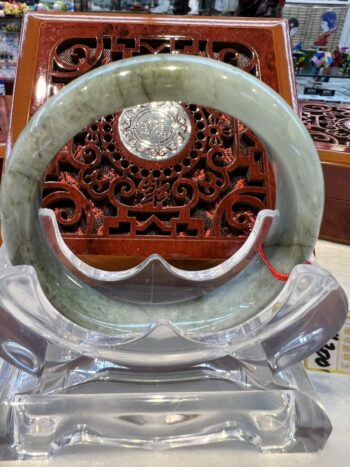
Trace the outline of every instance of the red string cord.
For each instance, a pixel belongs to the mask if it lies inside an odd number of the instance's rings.
[[[289,277],[289,274],[282,273],[275,269],[268,259],[264,251],[263,250],[262,244],[260,244],[257,251],[260,257],[267,267],[274,278],[280,281],[287,281]],[[312,264],[312,260],[309,260],[304,263],[308,264]],[[314,254],[315,256],[315,252],[314,250]]]
[[[289,274],[285,274],[280,272],[275,269],[269,261],[263,250],[262,244],[260,244],[258,248],[258,253],[262,260],[265,264],[274,278],[280,281],[287,281],[289,277]]]

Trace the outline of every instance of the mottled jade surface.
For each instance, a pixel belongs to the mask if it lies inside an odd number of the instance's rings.
[[[100,294],[72,275],[60,262],[47,242],[38,214],[41,201],[41,179],[47,166],[59,149],[75,134],[95,119],[127,107],[152,101],[183,101],[211,107],[236,117],[249,126],[266,144],[275,170],[277,182],[277,205],[280,215],[274,222],[265,244],[265,251],[276,268],[287,273],[297,264],[309,258],[318,234],[323,208],[323,181],[317,153],[307,131],[289,106],[273,91],[257,79],[234,67],[197,56],[140,56],[98,68],[69,84],[57,95],[51,98],[34,116],[17,141],[7,165],[1,188],[2,204],[2,232],[12,263],[33,265],[37,272],[40,283],[50,302],[63,314],[75,322],[92,329],[114,332],[134,331],[159,320],[169,320],[184,329],[207,331],[229,328],[255,315],[276,296],[284,284],[274,279],[258,257],[254,258],[246,269],[225,285],[201,298],[183,303],[157,306],[131,304],[112,300]]]

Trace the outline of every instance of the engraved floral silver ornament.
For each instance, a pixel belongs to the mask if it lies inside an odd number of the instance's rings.
[[[160,161],[168,159],[180,153],[185,147],[190,139],[191,133],[191,122],[189,116],[184,108],[178,102],[152,102],[152,103],[135,106],[123,110],[118,121],[118,130],[121,141],[128,150],[133,154],[142,159]]]
[[[196,57],[170,56],[146,56],[120,61],[97,69],[75,80],[40,108],[17,140],[7,165],[1,188],[2,200],[2,233],[12,264],[29,264],[35,268],[42,288],[50,302],[65,316],[86,328],[107,332],[129,332],[163,320],[174,323],[178,328],[196,331],[227,329],[254,316],[272,301],[284,285],[275,280],[257,255],[250,262],[246,267],[224,285],[202,297],[184,302],[159,305],[135,304],[109,298],[89,286],[63,265],[48,242],[39,214],[41,199],[41,180],[46,168],[58,150],[75,134],[94,120],[125,108],[154,101],[188,102],[209,107],[234,116],[251,128],[266,145],[277,176],[277,195],[276,208],[280,214],[274,220],[264,244],[265,250],[271,262],[280,270],[288,274],[296,264],[303,262],[310,256],[319,232],[323,205],[323,180],[318,156],[312,141],[305,128],[289,106],[273,91],[257,79],[234,67],[212,60]]]

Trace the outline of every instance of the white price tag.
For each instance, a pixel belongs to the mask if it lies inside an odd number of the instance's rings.
[[[350,374],[350,311],[343,326],[339,332],[317,352],[309,357],[305,361],[305,366],[308,370]]]

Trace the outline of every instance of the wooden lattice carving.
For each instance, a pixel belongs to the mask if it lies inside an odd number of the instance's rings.
[[[146,160],[135,156],[121,140],[118,125],[121,114],[108,115],[85,128],[63,147],[49,168],[44,186],[44,206],[52,208],[56,213],[60,229],[67,244],[78,254],[91,254],[144,257],[157,252],[170,259],[187,258],[201,258],[224,259],[238,249],[250,233],[258,212],[265,208],[273,208],[275,202],[274,179],[263,145],[248,127],[235,119],[211,109],[199,107],[184,101],[181,106],[191,124],[191,137],[174,157],[162,160]],[[287,61],[287,66],[277,62],[273,47],[290,47],[284,42],[286,26],[283,21],[273,20],[256,24],[253,20],[149,17],[126,16],[99,18],[98,22],[91,16],[56,16],[46,15],[30,15],[27,20],[29,27],[23,29],[27,35],[30,28],[38,30],[35,66],[23,58],[19,65],[19,77],[24,76],[26,68],[30,67],[34,76],[33,89],[27,102],[29,115],[34,113],[49,96],[56,93],[69,82],[92,69],[114,61],[139,55],[165,53],[197,55],[219,60],[242,69],[266,82],[293,104],[295,95],[288,71],[292,64]],[[24,36],[23,52],[32,47]],[[22,87],[20,77],[16,88]]]
[[[312,102],[303,101],[300,106],[302,119],[316,145],[325,145],[324,148],[331,149],[333,145],[343,146],[342,151],[350,152],[350,108],[349,104],[330,103],[320,102]]]

